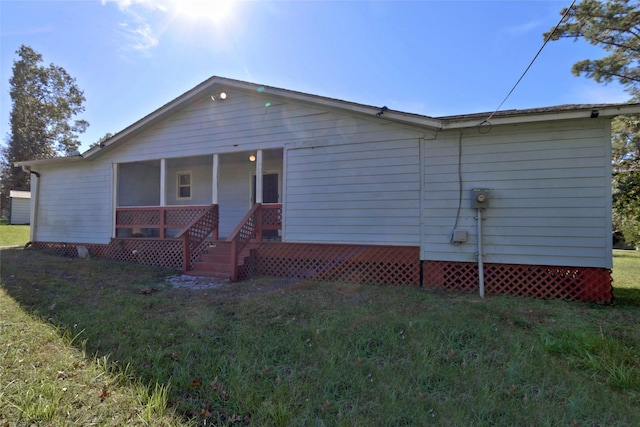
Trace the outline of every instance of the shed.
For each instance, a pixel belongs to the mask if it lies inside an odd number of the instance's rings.
[[[31,195],[30,191],[20,191],[10,190],[10,197],[9,223],[15,225],[20,224],[22,225],[30,223],[31,201]]]

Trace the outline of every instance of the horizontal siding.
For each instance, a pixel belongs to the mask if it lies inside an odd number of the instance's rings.
[[[104,155],[111,162],[126,162],[152,159],[207,155],[214,153],[228,153],[260,149],[281,148],[286,144],[297,144],[304,140],[322,141],[326,144],[341,138],[361,137],[364,141],[389,140],[387,133],[396,135],[400,132],[417,134],[413,131],[390,128],[388,124],[372,118],[357,118],[331,112],[321,108],[300,103],[290,103],[269,99],[260,94],[250,94],[238,91],[229,91],[226,101],[213,103],[207,96],[145,130]],[[265,102],[271,102],[271,107],[265,107]]]
[[[30,220],[30,210],[31,198],[24,198],[12,197],[10,204],[10,224],[29,224]]]
[[[420,209],[419,139],[399,139],[403,136],[399,133],[393,140],[362,142],[363,135],[353,135],[354,143],[328,146],[308,144],[310,146],[286,149],[286,201],[284,211],[284,236],[287,242],[305,242],[361,244],[419,245]],[[362,128],[369,135],[371,129]]]
[[[462,137],[461,175],[462,179],[462,204],[457,228],[468,231],[468,242],[460,245],[451,245],[450,240],[455,221],[459,200],[458,163],[459,134],[451,132],[440,134],[437,140],[426,141],[424,150],[422,260],[475,261],[477,251],[477,236],[476,211],[471,208],[471,188],[491,188],[489,206],[483,213],[483,249],[486,262],[495,263],[598,267],[611,268],[610,242],[611,236],[610,213],[610,171],[608,167],[609,129],[605,121],[583,120],[557,123],[493,127],[488,135],[469,130]]]
[[[50,169],[44,168],[38,169],[41,175],[38,199],[37,226],[35,240],[39,241],[60,242],[95,243],[108,243],[110,239],[112,230],[111,166],[106,164],[87,163],[77,165],[67,165],[63,168]]]
[[[380,130],[368,128],[367,121],[329,112],[320,108],[299,103],[286,103],[267,99],[264,95],[230,91],[225,102],[213,102],[207,97],[177,112],[168,118],[157,123],[145,130],[106,155],[112,162],[135,161],[157,158],[168,158],[245,151],[259,149],[281,148],[287,143],[297,142],[306,139],[333,138],[339,135],[358,133],[363,126],[372,132]],[[265,102],[271,102],[271,107],[265,107]]]

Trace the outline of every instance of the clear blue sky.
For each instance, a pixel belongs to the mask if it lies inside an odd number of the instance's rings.
[[[213,75],[241,80],[402,111],[433,116],[482,112],[496,109],[542,45],[544,33],[558,22],[561,10],[571,1],[326,1],[154,0],[0,1],[1,26],[0,67],[1,135],[3,142],[9,130],[10,97],[8,84],[16,50],[24,43],[43,55],[45,64],[54,63],[75,77],[86,98],[84,118],[92,125],[81,137],[83,151],[107,132],[116,133]],[[604,86],[570,73],[571,65],[581,59],[602,57],[605,51],[582,42],[562,41],[549,43],[502,109],[529,108],[574,103],[626,102],[629,98],[616,83]]]

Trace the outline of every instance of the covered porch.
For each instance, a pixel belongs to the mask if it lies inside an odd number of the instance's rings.
[[[243,257],[253,244],[266,240],[279,241],[281,232],[282,206],[281,202],[282,176],[282,149],[153,160],[114,164],[115,207],[113,239],[129,245],[154,245],[175,251],[176,245],[167,241],[181,241],[182,269],[187,273],[197,268],[198,274],[219,275],[238,280],[238,267],[242,267]],[[215,250],[219,253],[215,259],[207,257],[209,264],[203,264],[204,255],[210,250]],[[224,265],[223,271],[211,264]],[[224,258],[220,248],[224,248]]]

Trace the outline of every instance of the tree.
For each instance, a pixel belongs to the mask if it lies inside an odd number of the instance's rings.
[[[640,8],[637,0],[611,0],[607,1],[591,0],[584,0],[576,6],[563,9],[561,13],[565,18],[559,26],[543,35],[551,40],[570,39],[578,40],[582,39],[595,46],[601,47],[609,54],[599,59],[586,59],[579,61],[572,66],[573,75],[588,77],[603,85],[617,80],[630,95],[631,101],[640,102]],[[617,163],[640,155],[640,115],[615,118],[612,124],[612,129],[614,134],[612,160]]]
[[[620,172],[614,172],[613,177],[613,218],[614,230],[619,231],[623,234],[625,242],[640,247],[640,169],[637,164],[636,167]]]
[[[612,161],[617,171],[622,171],[638,165],[632,160],[640,159],[640,115],[616,116],[612,121]]]
[[[113,134],[109,132],[100,138],[95,142],[90,145],[90,148],[99,147],[103,147],[104,143],[113,136]]]
[[[567,38],[582,39],[595,46],[602,47],[607,55],[598,59],[586,59],[579,61],[572,66],[573,75],[587,77],[604,84],[616,81],[620,83],[630,95],[631,102],[640,102],[640,8],[637,0],[583,0],[577,6],[563,9],[560,13],[566,18],[556,27],[543,35],[553,41]],[[612,178],[613,192],[613,218],[614,230],[623,234],[626,241],[640,246],[640,115],[618,116],[612,122],[612,161],[614,168],[614,174]]]
[[[15,162],[28,160],[43,159],[76,153],[80,143],[77,135],[84,132],[89,124],[84,120],[74,120],[74,117],[84,111],[83,103],[85,99],[75,80],[61,67],[51,64],[47,66],[42,65],[42,56],[30,47],[23,45],[16,52],[18,59],[14,61],[10,82],[10,94],[12,102],[12,109],[10,113],[10,133],[7,137],[7,146],[2,148],[2,160],[0,173],[2,180],[1,195],[5,203],[9,190],[29,190],[29,175],[14,166]]]
[[[623,85],[632,97],[637,97],[640,93],[640,9],[637,1],[623,0],[611,0],[604,2],[597,0],[584,0],[569,10],[565,8],[560,14],[567,15],[564,21],[556,28],[544,34],[552,40],[558,40],[564,38],[583,39],[593,45],[601,47],[610,54],[600,59],[584,59],[574,64],[571,71],[577,76],[583,75],[600,83],[608,83],[616,80]]]

